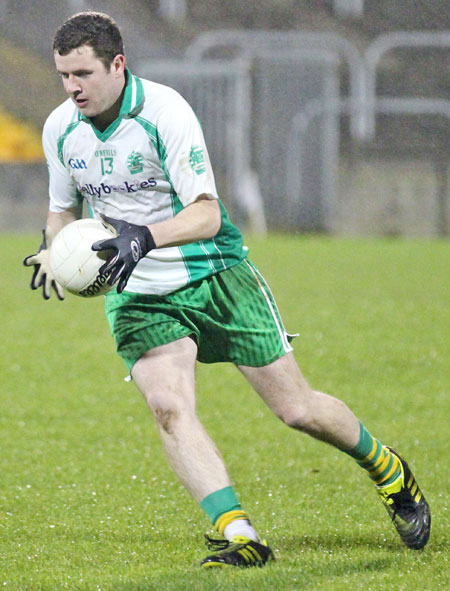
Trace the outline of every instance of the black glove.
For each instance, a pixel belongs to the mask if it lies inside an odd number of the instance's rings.
[[[47,247],[45,233],[45,229],[42,229],[43,241],[36,254],[28,256],[22,261],[25,266],[34,266],[34,269],[30,285],[31,289],[35,290],[42,286],[43,288],[43,296],[47,301],[50,297],[52,287],[53,288],[59,300],[64,300],[64,291],[62,287],[54,278],[49,265],[49,250]]]
[[[118,235],[114,238],[103,240],[96,242],[91,246],[93,251],[113,250],[113,254],[107,259],[105,263],[100,269],[101,274],[109,275],[107,283],[112,286],[119,278],[117,290],[120,294],[124,289],[130,276],[140,259],[144,257],[148,252],[156,247],[153,237],[147,226],[143,225],[137,225],[105,216],[101,215],[103,224]]]

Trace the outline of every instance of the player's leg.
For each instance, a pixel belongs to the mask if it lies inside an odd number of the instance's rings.
[[[288,425],[322,441],[329,443],[356,459],[360,466],[366,470],[376,486],[378,492],[402,539],[407,546],[414,549],[423,548],[428,541],[430,530],[430,515],[429,508],[405,461],[393,449],[383,445],[372,436],[343,402],[329,395],[312,390],[304,379],[292,353],[288,353],[269,365],[259,367],[239,366],[240,370],[258,393],[275,414]]]
[[[303,376],[292,353],[288,353],[272,363],[261,367],[238,366],[240,370],[269,407],[280,419],[288,425],[318,439],[329,443],[341,449],[349,450],[354,448],[358,443],[360,432],[360,423],[351,410],[340,400],[326,394],[312,390]]]
[[[253,566],[263,564],[273,557],[271,550],[260,542],[256,532],[242,508],[232,487],[221,455],[198,419],[195,409],[195,365],[198,355],[197,343],[190,337],[201,334],[204,341],[202,322],[197,321],[206,317],[205,311],[211,299],[209,283],[205,281],[190,288],[162,297],[130,293],[111,294],[105,299],[107,317],[117,344],[117,350],[131,372],[135,383],[143,394],[155,417],[170,464],[186,488],[211,520],[216,530],[227,539],[220,539],[220,549],[203,561],[205,566],[225,565]],[[213,349],[218,350],[218,344],[214,337]],[[196,306],[199,310],[199,318],[194,317]],[[210,541],[216,551],[217,545]]]
[[[168,344],[152,348],[135,363],[132,369],[132,375],[134,382],[143,395],[155,419],[170,463],[180,480],[195,500],[199,502],[208,495],[216,490],[230,486],[230,481],[220,453],[198,419],[195,409],[195,367],[197,347],[191,338],[186,337]]]
[[[232,298],[232,305],[228,305],[227,323],[233,322],[230,352],[230,357],[270,407],[285,423],[318,439],[330,443],[355,459],[365,469],[376,485],[378,492],[402,539],[408,547],[416,549],[424,547],[428,539],[430,530],[430,515],[429,508],[406,463],[397,452],[382,444],[372,436],[343,402],[326,394],[312,390],[303,377],[295,361],[286,331],[269,286],[255,266],[249,261],[245,261],[223,276],[228,288],[224,293],[216,292],[215,297],[227,303]]]
[[[132,367],[132,376],[135,383],[144,396],[155,418],[169,462],[186,489],[205,511],[218,531],[228,540],[234,540],[234,545],[227,544],[227,553],[223,552],[212,560],[210,556],[204,562],[205,567],[226,564],[248,566],[264,563],[273,556],[270,549],[260,543],[258,536],[234,493],[222,456],[198,419],[195,409],[195,367],[197,346],[191,338],[185,337],[168,344],[153,348],[141,357]]]

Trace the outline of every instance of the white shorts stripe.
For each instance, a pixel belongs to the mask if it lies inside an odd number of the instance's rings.
[[[288,340],[286,331],[282,323],[280,314],[275,302],[275,299],[266,281],[259,271],[245,258],[245,262],[250,269],[257,282],[259,287],[262,292],[267,303],[275,323],[283,345],[283,347],[286,353],[293,351],[293,349]]]

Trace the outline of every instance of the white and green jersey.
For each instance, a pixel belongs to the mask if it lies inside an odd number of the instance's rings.
[[[126,70],[127,83],[119,116],[103,133],[96,129],[88,118],[83,117],[72,101],[68,99],[51,113],[45,124],[43,132],[43,144],[49,170],[50,211],[62,212],[79,204],[81,199],[86,199],[92,216],[98,217],[101,213],[136,224],[151,224],[172,218],[184,207],[194,202],[199,195],[207,193],[218,199],[212,170],[200,125],[190,106],[175,90],[160,84],[138,78]],[[149,294],[166,294],[200,279],[235,265],[247,255],[239,230],[230,222],[225,209],[219,200],[222,216],[221,230],[214,238],[182,246],[155,249],[138,263],[126,286],[127,291]]]

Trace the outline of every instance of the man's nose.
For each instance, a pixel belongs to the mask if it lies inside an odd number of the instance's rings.
[[[81,89],[79,81],[77,77],[72,75],[69,75],[66,82],[66,89],[68,93],[73,94],[73,93],[81,91]]]

